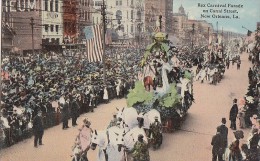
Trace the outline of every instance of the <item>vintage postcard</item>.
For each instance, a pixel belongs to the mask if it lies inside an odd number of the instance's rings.
[[[203,161],[260,161],[260,12],[260,0],[254,0],[1,0],[1,42],[0,133],[0,161],[7,161]]]

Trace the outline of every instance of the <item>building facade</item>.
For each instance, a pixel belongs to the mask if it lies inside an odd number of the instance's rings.
[[[57,0],[44,0],[41,2],[42,8],[41,12],[42,24],[42,43],[43,49],[50,50],[52,50],[59,49],[61,44],[63,43],[63,24],[62,9],[63,1]]]
[[[173,0],[159,0],[161,1],[155,0],[145,0],[145,27],[146,31],[150,32],[158,31],[158,26],[159,28],[160,24],[159,16],[161,16],[161,31],[164,32],[172,32],[172,26],[171,28],[172,23],[173,5]]]
[[[84,30],[85,26],[89,26],[92,25],[93,20],[92,19],[92,14],[94,10],[93,9],[93,4],[94,6],[93,0],[79,0],[78,7],[78,14],[79,12],[78,21],[78,33],[79,31],[78,43],[82,43],[85,38],[85,35]]]
[[[10,32],[4,36],[8,39],[3,38],[6,40],[6,44],[2,44],[3,48],[4,47],[9,44],[16,51],[32,52],[33,47],[36,51],[42,49],[42,33],[41,31],[42,27],[41,14],[40,9],[41,11],[41,5],[40,0],[28,0],[30,1],[19,0],[15,1],[11,0],[2,0],[2,19],[5,25],[8,26]]]
[[[196,45],[205,45],[209,42],[209,38],[212,33],[213,33],[213,25],[204,20],[192,20],[188,19],[188,14],[186,14],[184,7],[181,5],[179,8],[177,13],[173,13],[172,29],[174,34],[179,40],[181,44]]]
[[[112,14],[111,19],[108,19],[108,26],[116,30],[119,36],[119,38],[124,39],[136,39],[140,38],[139,36],[144,30],[144,0],[108,0],[107,3],[107,13]]]

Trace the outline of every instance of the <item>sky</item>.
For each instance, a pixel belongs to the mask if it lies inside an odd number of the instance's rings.
[[[173,13],[177,13],[180,6],[182,5],[184,8],[186,13],[188,13],[188,18],[191,19],[201,20],[205,20],[208,22],[213,24],[215,31],[217,28],[217,21],[218,23],[218,27],[219,31],[223,26],[223,30],[227,31],[238,32],[236,33],[246,34],[247,30],[241,27],[243,26],[248,29],[252,31],[256,31],[256,23],[260,21],[260,0],[173,0]],[[230,14],[225,13],[206,13],[211,16],[209,17],[211,18],[203,18],[202,19],[201,14],[203,14],[203,10],[207,10],[210,12],[210,9],[216,9],[218,10],[222,9],[222,12],[224,12],[224,9],[233,10],[237,10],[238,13],[235,13],[236,16],[239,16],[239,19],[228,18],[222,19],[224,18],[212,18],[212,14],[229,15],[233,18],[233,13],[228,13]],[[226,5],[230,4],[239,5],[239,4],[243,5],[243,8],[217,7],[207,7],[207,4],[226,4]],[[206,4],[206,7],[198,7],[198,3],[202,4]]]

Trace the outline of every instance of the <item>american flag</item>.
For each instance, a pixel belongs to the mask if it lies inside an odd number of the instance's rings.
[[[84,30],[86,39],[86,43],[87,53],[86,53],[88,61],[91,62],[93,62],[102,61],[103,49],[102,45],[101,30],[102,32],[100,25],[96,25],[92,26],[86,26]]]

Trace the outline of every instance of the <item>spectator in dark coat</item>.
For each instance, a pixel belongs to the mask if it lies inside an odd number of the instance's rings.
[[[228,135],[228,129],[225,124],[226,124],[226,118],[222,118],[222,125],[218,126],[218,128],[217,128],[220,133],[222,140],[221,146],[222,150],[222,156],[225,152],[226,147],[227,149],[228,141],[227,137]]]
[[[212,161],[216,161],[218,157],[218,161],[222,161],[223,160],[222,155],[222,138],[220,133],[220,129],[218,128],[217,127],[217,131],[216,135],[214,135],[212,139],[211,144],[213,146],[212,151]]]
[[[37,147],[37,143],[39,142],[39,145],[43,145],[42,143],[42,139],[44,132],[44,128],[42,118],[42,113],[40,110],[37,115],[34,117],[33,122],[33,129],[35,137],[34,138],[34,147],[38,148]]]
[[[237,99],[234,99],[233,101],[233,105],[230,111],[230,115],[229,120],[231,121],[231,125],[230,128],[234,130],[236,130],[236,120],[238,112]]]
[[[72,122],[72,126],[76,126],[77,124],[77,119],[79,115],[79,108],[80,108],[78,103],[77,100],[76,96],[74,94],[71,101],[71,112]]]
[[[67,102],[63,103],[65,104],[60,104],[62,113],[62,120],[63,124],[62,129],[64,129],[69,128],[68,124],[69,114],[69,106]]]

